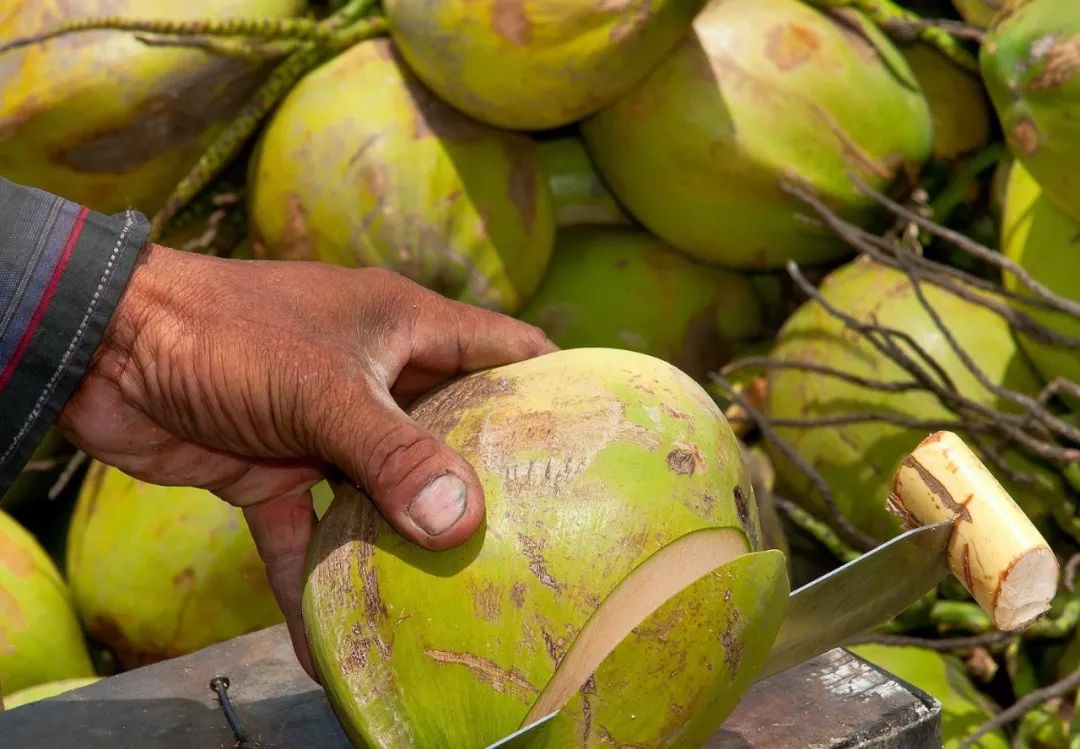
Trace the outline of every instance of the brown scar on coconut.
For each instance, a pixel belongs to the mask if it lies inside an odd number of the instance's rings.
[[[948,546],[948,568],[993,620],[998,630],[1013,631],[1026,627],[1047,611],[1058,587],[1060,569],[1058,561],[1047,543],[1019,506],[969,447],[953,432],[937,432],[924,439],[902,463],[896,473],[888,507],[910,528],[952,520],[954,525]]]

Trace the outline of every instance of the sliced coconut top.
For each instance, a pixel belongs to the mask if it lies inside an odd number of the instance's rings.
[[[715,528],[696,531],[683,536],[662,548],[630,572],[608,595],[583,627],[524,720],[526,725],[562,707],[628,634],[671,598],[704,576],[726,563],[751,551],[746,537],[740,530],[732,528]]]

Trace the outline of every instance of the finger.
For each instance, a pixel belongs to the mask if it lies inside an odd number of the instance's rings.
[[[244,514],[257,549],[264,563],[272,590],[284,615],[295,653],[301,665],[312,679],[318,681],[307,642],[302,613],[302,596],[306,551],[311,538],[314,518],[311,492],[307,490],[253,504],[244,508]]]
[[[442,298],[442,304],[423,307],[413,339],[422,345],[414,345],[414,362],[423,368],[446,371],[448,362],[425,360],[424,350],[437,351],[451,359],[452,371],[463,373],[517,362],[557,351],[558,347],[550,341],[542,329],[491,310]]]
[[[447,445],[418,426],[387,396],[373,397],[352,412],[365,415],[339,430],[332,444],[328,446],[328,458],[369,495],[387,521],[402,536],[428,549],[444,549],[463,543],[481,522],[484,510],[483,491],[478,478],[471,466]]]

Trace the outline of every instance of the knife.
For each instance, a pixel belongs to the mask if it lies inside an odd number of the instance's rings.
[[[790,593],[788,608],[767,660],[754,680],[758,681],[806,661],[841,644],[851,637],[886,622],[913,604],[935,587],[950,573],[947,560],[948,544],[955,521],[949,520],[907,531]]]
[[[955,521],[949,520],[907,531],[870,551],[801,587],[790,594],[787,612],[766,662],[754,681],[758,681],[806,661],[841,644],[850,637],[887,621],[904,610],[941,582],[949,573],[947,561],[948,543]],[[543,747],[557,711],[490,745],[485,749],[526,749]]]
[[[898,468],[888,503],[908,530],[791,593],[785,615],[767,658],[754,681],[765,679],[843,644],[853,636],[889,621],[938,585],[952,571],[1001,630],[1019,630],[1047,611],[1057,589],[1060,567],[1049,545],[1004,488],[958,436],[950,432],[936,432],[923,440]],[[559,715],[557,711],[486,748],[542,749]]]

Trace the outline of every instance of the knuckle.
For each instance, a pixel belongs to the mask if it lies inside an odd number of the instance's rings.
[[[438,459],[441,452],[437,443],[422,432],[405,425],[399,425],[376,441],[373,446],[369,464],[369,474],[368,479],[371,489],[376,492],[390,490],[408,476],[421,472],[424,467]]]

